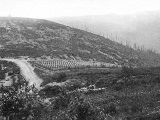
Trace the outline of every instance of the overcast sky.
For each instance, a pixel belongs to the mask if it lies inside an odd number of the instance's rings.
[[[0,16],[8,16],[10,15],[14,17],[21,17],[40,18],[51,18],[55,17],[72,16],[92,15],[98,15],[111,13],[120,14],[128,14],[137,12],[148,11],[160,10],[160,0],[0,0]]]

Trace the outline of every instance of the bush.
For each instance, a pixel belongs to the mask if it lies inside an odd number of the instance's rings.
[[[121,78],[125,77],[129,77],[133,75],[134,73],[134,69],[131,67],[123,66],[121,71],[120,76]]]
[[[62,94],[59,94],[57,98],[55,99],[54,104],[54,108],[56,109],[68,107],[70,100],[70,96],[68,95],[64,92],[60,93]]]
[[[95,86],[98,88],[106,87],[107,80],[103,78],[99,79],[97,82],[96,80]]]
[[[75,110],[74,117],[75,118],[78,120],[104,120],[104,116],[102,115],[100,110],[95,106],[94,107],[91,103],[81,100],[82,101],[78,101],[78,105],[75,106]]]
[[[153,80],[153,82],[158,83],[160,83],[160,75],[156,76]]]
[[[65,83],[65,88],[70,91],[72,91],[76,89],[80,88],[85,85],[86,81],[85,81],[81,79],[68,79]]]
[[[131,111],[134,113],[142,112],[142,107],[137,105],[135,105],[131,107]]]
[[[9,118],[9,120],[12,119],[20,120],[27,119],[30,117],[31,117],[35,120],[39,120],[41,117],[41,112],[43,109],[43,105],[36,96],[38,95],[36,94],[27,94],[29,93],[25,91],[25,92],[20,91],[19,92],[20,88],[17,92],[13,87],[9,88],[3,87],[2,89],[1,87],[1,92],[2,96],[0,100],[0,102],[1,110],[0,110],[3,117]]]
[[[105,105],[103,109],[104,109],[104,113],[107,114],[111,115],[112,116],[116,115],[118,112],[116,108],[116,105],[112,103],[109,105]]]
[[[61,87],[56,85],[52,86],[46,85],[44,88],[39,91],[39,94],[48,98],[49,96],[49,98],[57,95],[62,92],[62,88]]]
[[[56,76],[57,83],[58,82],[64,82],[66,77],[67,77],[66,73],[62,72],[63,73],[58,73]]]
[[[5,79],[5,72],[0,70],[0,79]]]

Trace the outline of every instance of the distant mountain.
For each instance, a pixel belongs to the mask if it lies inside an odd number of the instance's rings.
[[[152,51],[146,51],[142,48],[135,47],[135,49],[133,49],[128,46],[123,45],[105,38],[105,37],[81,30],[73,28],[60,24],[46,20],[37,19],[21,18],[2,18],[1,16],[0,21],[0,57],[11,57],[28,56],[31,58],[44,58],[45,56],[53,58],[68,59],[72,59],[90,61],[106,62],[110,63],[119,64],[127,64],[129,63],[133,65],[159,65],[160,61],[160,56]]]
[[[160,11],[151,11],[149,12],[145,12],[128,15],[118,15],[114,14],[102,15],[82,16],[72,17],[66,17],[50,19],[62,24],[68,25],[77,28],[86,30],[91,31],[94,33],[104,35],[104,36],[113,40],[118,41],[125,43],[127,41],[131,44],[133,45],[135,43],[141,45],[139,46],[143,46],[143,45],[147,48],[152,48],[160,52]]]

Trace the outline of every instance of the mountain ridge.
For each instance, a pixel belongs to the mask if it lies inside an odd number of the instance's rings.
[[[150,65],[154,66],[159,64],[160,58],[159,54],[155,53],[150,50],[148,51],[138,47],[134,49],[128,46],[125,46],[117,42],[111,40],[102,36],[94,34],[93,33],[78,29],[67,26],[50,21],[41,19],[17,18],[9,17],[11,18],[0,18],[0,57],[13,57],[18,58],[21,56],[27,56],[30,58],[39,58],[43,59],[43,57],[49,57],[53,58],[66,59],[70,60],[71,59],[87,61],[91,61],[104,62],[116,64],[131,64],[136,66],[139,65],[144,65],[142,66]]]
[[[142,12],[125,15],[112,14],[100,15],[79,16],[73,17],[65,17],[48,19],[59,23],[75,27],[76,28],[82,29],[86,30],[91,31],[96,34],[100,34],[105,36],[106,37],[116,41],[126,43],[126,41],[130,42],[130,45],[134,46],[132,45],[135,43],[140,45],[141,46],[145,45],[144,46],[148,49],[152,48],[153,49],[159,52],[160,51],[159,46],[159,40],[160,34],[159,36],[160,26],[160,11],[145,11],[147,12]]]

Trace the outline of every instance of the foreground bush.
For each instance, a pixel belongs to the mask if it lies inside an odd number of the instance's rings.
[[[36,93],[29,94],[29,93],[26,87],[25,91],[23,88],[22,90],[22,88],[17,91],[12,87],[9,88],[5,87],[1,87],[1,88],[0,92],[2,96],[1,97],[0,102],[1,116],[2,116],[8,120],[26,120],[30,118],[36,120],[40,119],[41,115],[42,114],[40,114],[43,107],[43,104],[36,94]]]

